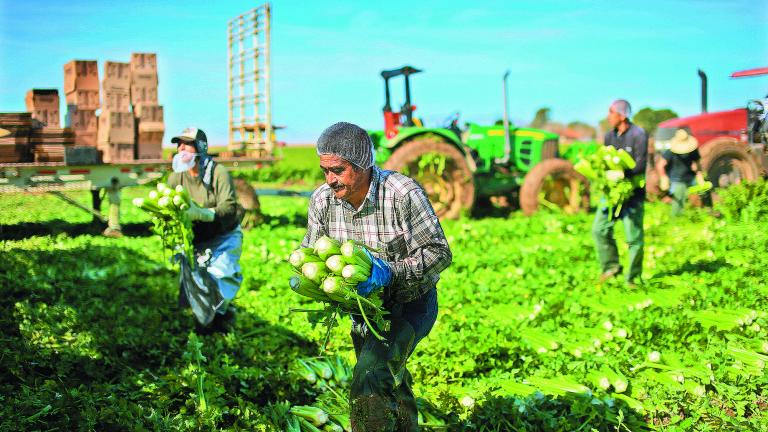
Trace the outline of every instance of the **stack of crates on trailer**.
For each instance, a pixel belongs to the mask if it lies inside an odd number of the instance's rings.
[[[32,89],[27,92],[25,99],[26,110],[31,113],[32,118],[40,122],[47,127],[60,128],[60,103],[58,89]]]
[[[28,146],[32,125],[32,118],[31,113],[25,112],[23,113],[0,113],[0,163],[14,163],[27,162],[31,159]]]
[[[66,148],[74,146],[76,137],[75,133],[68,128],[32,127],[29,141],[33,156],[35,162],[63,162],[65,157]]]
[[[64,65],[64,90],[66,95],[67,111],[65,118],[65,126],[72,129],[74,133],[76,145],[96,146],[97,130],[96,110],[100,109],[98,66],[96,60],[72,60]]]
[[[136,158],[141,159],[160,159],[162,155],[162,142],[165,129],[163,107],[158,104],[158,82],[157,57],[155,53],[132,53],[130,65],[131,80],[130,84],[131,92],[131,102],[135,119],[136,149]]]
[[[30,159],[36,162],[59,162],[64,160],[65,147],[74,145],[75,137],[70,129],[64,129],[60,127],[60,101],[57,89],[32,89],[27,92],[25,98],[25,105],[31,116],[31,121],[28,134],[28,148],[24,159]]]
[[[98,147],[102,154],[103,162],[111,162],[133,160],[135,143],[133,115],[130,111],[130,64],[126,63],[106,61],[104,65],[104,79],[102,83],[103,99],[104,100],[99,118],[98,131]]]

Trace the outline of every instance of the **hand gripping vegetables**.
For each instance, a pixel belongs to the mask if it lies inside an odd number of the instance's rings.
[[[291,253],[288,260],[297,273],[289,279],[290,288],[295,292],[305,297],[325,304],[325,310],[308,312],[323,312],[330,330],[336,315],[340,313],[361,316],[366,323],[370,332],[376,337],[383,340],[377,329],[386,329],[388,323],[383,319],[386,313],[382,307],[382,299],[380,295],[364,297],[357,293],[356,286],[370,278],[372,265],[371,257],[365,248],[349,240],[343,243],[326,236],[318,238],[312,248],[300,248]]]
[[[164,183],[158,183],[157,190],[150,191],[147,198],[134,198],[133,204],[153,215],[152,219],[156,233],[160,235],[164,246],[173,253],[182,252],[186,257],[194,268],[194,249],[192,243],[194,237],[187,211],[192,202],[187,191],[179,184],[174,190]]]

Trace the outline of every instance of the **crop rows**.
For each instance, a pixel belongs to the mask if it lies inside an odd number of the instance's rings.
[[[657,427],[667,430],[764,430],[768,427],[765,365],[766,311],[768,233],[753,226],[731,225],[694,210],[670,224],[663,204],[647,206],[645,286],[629,292],[619,280],[597,285],[598,268],[589,231],[592,216],[543,214],[532,217],[468,219],[443,223],[455,259],[438,284],[440,313],[433,332],[419,346],[409,363],[417,394],[434,406],[450,430],[635,430]],[[158,239],[148,234],[148,219],[137,209],[125,209],[124,220],[134,236],[117,240],[103,238],[85,224],[88,217],[67,209],[52,216],[48,197],[11,196],[0,209],[8,219],[3,226],[0,315],[3,343],[0,348],[0,429],[108,429],[120,426],[130,429],[228,429],[269,430],[265,407],[281,404],[310,405],[323,395],[294,373],[296,359],[334,353],[350,361],[349,321],[345,320],[332,332],[326,353],[320,352],[326,329],[308,324],[305,315],[289,310],[307,304],[287,286],[291,270],[285,259],[305,235],[306,199],[262,198],[266,224],[246,232],[242,260],[245,282],[235,303],[239,310],[235,330],[228,335],[194,336],[192,315],[176,308],[177,276]],[[205,395],[205,411],[200,407],[200,393]]]

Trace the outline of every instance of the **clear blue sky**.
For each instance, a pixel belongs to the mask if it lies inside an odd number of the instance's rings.
[[[539,106],[551,107],[553,120],[565,122],[579,120],[596,124],[613,98],[626,97],[637,110],[642,106],[667,107],[687,116],[699,111],[697,67],[709,73],[709,110],[743,107],[750,98],[764,97],[768,92],[768,76],[736,80],[727,78],[732,71],[768,65],[768,0],[693,0],[576,2],[572,1],[301,1],[273,0],[273,116],[276,124],[288,126],[278,137],[290,143],[313,142],[326,126],[344,119],[372,129],[382,127],[383,88],[379,71],[409,64],[425,70],[413,78],[413,96],[418,116],[435,125],[456,110],[464,121],[491,122],[502,116],[501,77],[507,68],[512,72],[509,89],[511,117],[517,123],[530,121]],[[98,59],[101,75],[104,60],[127,61],[132,51],[157,52],[159,65],[159,98],[166,111],[166,140],[189,124],[207,130],[211,144],[227,143],[226,27],[229,19],[259,4],[251,1],[120,1],[98,0],[40,1],[0,0],[0,111],[24,111],[24,93],[30,88],[63,87],[63,64],[72,59]],[[402,84],[396,83],[394,94],[402,98]]]

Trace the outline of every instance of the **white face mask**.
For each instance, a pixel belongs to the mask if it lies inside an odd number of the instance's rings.
[[[198,154],[184,151],[182,151],[174,155],[172,162],[172,167],[173,171],[179,173],[187,171],[194,167],[196,163],[196,155]]]

